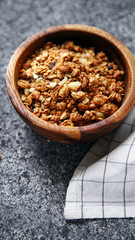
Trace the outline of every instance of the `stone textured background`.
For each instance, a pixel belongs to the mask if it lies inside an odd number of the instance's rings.
[[[98,239],[107,240],[111,239],[116,240],[135,240],[135,219],[114,219],[66,221],[63,215],[63,211],[67,186],[70,179],[75,169],[82,158],[89,148],[91,144],[71,145],[62,144],[49,141],[38,135],[23,123],[15,111],[7,95],[5,79],[7,66],[12,53],[27,37],[45,28],[56,25],[70,23],[84,24],[99,27],[111,33],[121,40],[132,52],[135,56],[135,0],[122,0],[112,1],[106,0],[102,1],[98,0],[75,0],[49,0],[0,0],[0,124],[3,128],[0,132],[0,154],[3,158],[0,162],[0,240],[77,240]]]

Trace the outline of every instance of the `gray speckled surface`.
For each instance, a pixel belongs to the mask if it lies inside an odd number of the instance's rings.
[[[19,117],[11,104],[7,94],[5,80],[6,70],[12,51],[18,47],[27,37],[47,27],[60,24],[73,23],[92,25],[103,29],[113,34],[127,45],[135,56],[135,0],[129,0],[105,1],[93,0],[89,1],[85,0],[71,1],[73,0],[49,0],[51,1],[43,0],[1,0],[0,3],[0,124],[3,128],[0,132],[0,154],[3,158],[0,162],[0,240],[72,240],[99,239],[106,240],[111,239],[116,240],[135,239],[135,219],[112,219],[67,221],[64,219],[63,212],[66,190],[70,179],[79,162],[87,151],[90,145],[89,143],[80,145],[66,145],[49,141],[38,135],[25,125]]]

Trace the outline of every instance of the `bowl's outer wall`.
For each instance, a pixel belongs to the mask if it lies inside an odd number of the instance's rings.
[[[13,55],[10,61],[7,71],[7,87],[8,93],[15,108],[22,119],[34,130],[43,136],[56,141],[68,143],[76,143],[89,141],[93,141],[111,131],[116,128],[127,115],[132,107],[134,103],[135,98],[133,89],[135,89],[135,61],[132,55],[125,45],[117,39],[111,35],[97,28],[79,25],[64,25],[50,28],[42,31],[34,35],[29,38],[23,43],[18,48]],[[108,118],[100,122],[86,126],[73,128],[69,127],[64,127],[56,126],[52,124],[45,122],[37,117],[26,109],[22,103],[19,94],[16,83],[18,79],[21,66],[34,51],[42,46],[46,41],[52,41],[57,43],[61,43],[67,40],[74,40],[78,44],[86,46],[94,46],[97,50],[101,50],[105,51],[107,55],[111,58],[118,64],[120,69],[124,70],[125,74],[124,79],[126,88],[125,89],[125,96],[122,105],[117,112]]]

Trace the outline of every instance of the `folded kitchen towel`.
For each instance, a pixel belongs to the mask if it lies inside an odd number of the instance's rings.
[[[118,218],[135,217],[135,131],[134,133],[135,125],[135,105],[132,110],[128,116],[120,126],[115,131],[100,139],[92,146],[83,159],[75,171],[73,176],[69,184],[67,191],[64,213],[66,219],[106,218]]]

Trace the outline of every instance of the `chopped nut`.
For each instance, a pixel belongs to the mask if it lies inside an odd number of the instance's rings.
[[[75,82],[70,82],[68,85],[69,89],[72,90],[76,91],[80,88],[81,84],[79,81],[73,81]]]
[[[55,88],[57,84],[57,82],[50,82],[50,84],[51,88]]]
[[[35,89],[36,88],[31,88],[28,90],[32,93]]]
[[[62,99],[63,98],[69,95],[69,88],[67,84],[65,84],[59,91],[59,95]]]
[[[85,93],[82,91],[74,92],[76,91],[71,91],[71,96],[76,100],[77,100],[85,96]]]

